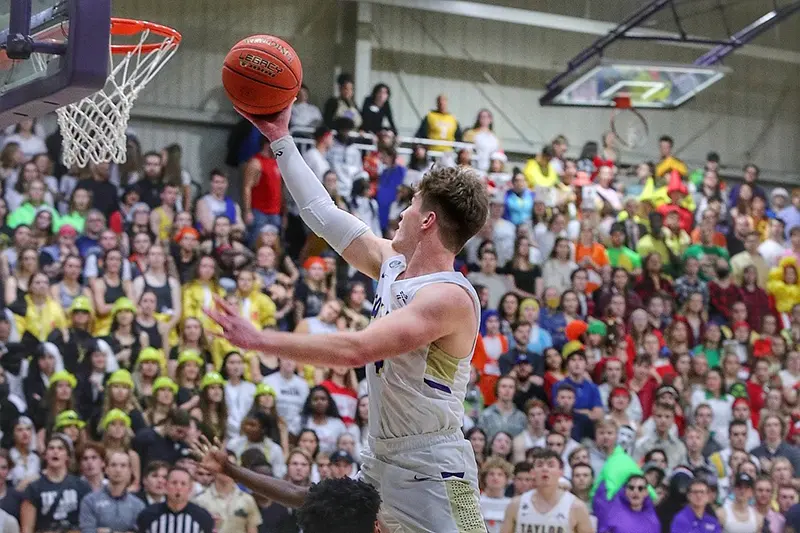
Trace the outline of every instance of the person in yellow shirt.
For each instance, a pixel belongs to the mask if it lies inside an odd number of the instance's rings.
[[[655,177],[660,178],[674,170],[678,171],[682,178],[688,177],[688,169],[685,163],[673,155],[672,152],[674,145],[674,140],[669,136],[666,135],[659,138],[659,148],[661,159],[655,169]]]
[[[198,261],[195,274],[192,280],[183,285],[182,291],[183,313],[183,318],[195,318],[199,320],[206,331],[218,331],[216,323],[207,316],[203,309],[214,307],[213,295],[224,296],[226,291],[218,284],[217,273],[217,262],[212,256],[202,256]]]
[[[546,188],[554,187],[560,183],[558,174],[556,169],[552,162],[554,156],[553,147],[549,144],[544,146],[540,154],[536,155],[533,159],[528,160],[523,170],[529,188],[541,187]]]
[[[761,255],[758,250],[761,235],[758,231],[754,230],[746,235],[744,241],[745,250],[732,256],[730,262],[733,276],[736,284],[741,286],[745,268],[752,265],[756,268],[757,274],[757,284],[760,288],[765,289],[769,278],[770,268],[766,261]]]
[[[462,140],[462,132],[459,124],[457,120],[448,110],[448,99],[446,95],[442,94],[437,97],[437,105],[436,109],[429,112],[423,119],[416,133],[415,137],[443,141],[454,142]],[[448,145],[432,145],[427,148],[434,151],[447,152],[453,151],[453,147]]]
[[[31,277],[28,294],[21,300],[17,300],[10,308],[14,316],[17,329],[20,335],[28,332],[41,342],[46,342],[50,333],[57,329],[65,330],[69,325],[64,311],[60,303],[51,297],[49,289],[49,277],[45,274],[39,271]]]

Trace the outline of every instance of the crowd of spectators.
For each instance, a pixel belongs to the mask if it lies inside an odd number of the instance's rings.
[[[376,233],[391,238],[421,176],[434,164],[474,166],[484,177],[492,201],[485,228],[467,244],[455,265],[478,290],[482,306],[481,325],[465,404],[464,429],[481,470],[482,506],[489,533],[501,532],[509,499],[537,487],[531,459],[544,447],[558,452],[565,463],[562,486],[592,507],[599,533],[651,531],[713,531],[777,533],[800,530],[800,403],[800,190],[763,189],[757,165],[746,164],[738,185],[719,176],[720,157],[711,151],[703,168],[691,169],[672,152],[673,141],[665,135],[653,147],[653,161],[621,161],[612,135],[586,145],[572,158],[568,139],[559,135],[518,168],[510,164],[493,129],[492,112],[478,109],[473,126],[463,131],[442,94],[415,134],[431,142],[414,144],[406,156],[398,146],[388,86],[378,83],[359,109],[351,76],[341,75],[338,94],[317,108],[304,87],[293,109],[291,128],[306,138],[302,155],[338,206],[355,214]],[[50,531],[174,533],[178,531],[270,533],[299,532],[293,511],[237,486],[231,478],[201,469],[187,447],[201,434],[222,440],[233,461],[300,486],[357,474],[370,414],[364,369],[300,367],[273,354],[240,351],[215,335],[216,327],[203,312],[218,294],[259,327],[316,334],[368,327],[375,283],[349,267],[305,226],[286,191],[268,143],[244,121],[231,132],[226,160],[235,170],[211,169],[201,186],[184,168],[178,144],[143,153],[144,140],[129,134],[127,163],[74,168],[60,167],[58,133],[46,137],[35,122],[25,120],[2,136],[0,155],[0,490],[0,533]],[[621,481],[603,467],[615,453],[629,457],[637,466]],[[228,196],[230,179],[242,179],[242,200]],[[364,151],[355,139],[375,144]]]

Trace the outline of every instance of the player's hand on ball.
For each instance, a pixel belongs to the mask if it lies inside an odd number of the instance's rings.
[[[236,112],[253,124],[268,140],[273,141],[290,134],[289,129],[289,123],[291,116],[292,103],[283,110],[273,115],[254,115],[234,106]]]
[[[237,308],[230,304],[220,297],[215,295],[215,309],[205,309],[205,313],[222,328],[222,332],[219,336],[227,340],[232,344],[238,347],[248,350],[257,350],[262,344],[262,333],[247,318],[240,316]]]

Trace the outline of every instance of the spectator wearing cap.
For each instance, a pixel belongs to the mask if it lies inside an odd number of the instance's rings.
[[[754,493],[755,479],[748,474],[740,471],[734,479],[733,490],[734,500],[727,500],[716,510],[717,517],[725,533],[746,533],[763,531],[764,516],[758,513],[750,502]]]
[[[69,224],[63,224],[58,230],[56,242],[50,245],[44,247],[40,250],[40,254],[46,254],[55,263],[59,263],[63,262],[64,258],[70,255],[80,256],[79,250],[75,244],[79,234],[75,227]]]
[[[330,456],[331,477],[334,479],[341,479],[347,477],[352,477],[355,461],[350,453],[342,449],[340,449],[333,452]]]
[[[127,490],[132,478],[132,466],[128,454],[121,452],[111,452],[108,456],[108,463],[104,469],[109,483],[100,489],[88,495],[81,503],[79,519],[81,533],[95,533],[102,530],[113,531],[134,531],[139,513],[145,508],[145,503]]]
[[[482,411],[476,425],[485,432],[489,442],[500,431],[510,434],[512,438],[521,433],[527,425],[527,417],[514,404],[513,400],[516,389],[516,380],[509,376],[500,376],[495,385],[496,402]]]
[[[188,456],[188,447],[186,443],[191,427],[191,420],[189,414],[182,410],[173,410],[162,425],[151,427],[147,427],[137,432],[132,442],[131,446],[140,456],[143,467],[151,461],[158,460],[173,464],[182,457]]]
[[[214,481],[207,489],[193,499],[193,502],[210,513],[215,523],[215,533],[255,533],[262,522],[261,513],[253,497],[239,488],[232,478],[222,472],[214,473]],[[228,450],[229,459],[233,461],[237,458],[232,451]],[[274,473],[274,477],[283,477]]]
[[[686,447],[679,437],[671,431],[675,423],[675,407],[659,401],[655,407],[653,415],[655,423],[655,430],[653,434],[644,436],[635,443],[633,454],[634,459],[640,461],[650,450],[659,449],[663,450],[667,457],[669,470],[685,462],[686,456]]]
[[[240,435],[232,438],[228,443],[227,447],[239,460],[246,450],[257,449],[261,451],[272,468],[274,477],[282,479],[286,472],[286,466],[283,452],[280,445],[271,439],[269,435],[277,432],[278,419],[263,412],[257,411],[247,415],[242,422]]]
[[[449,112],[448,103],[448,98],[445,94],[441,94],[437,97],[436,104],[436,108],[432,110],[423,118],[417,131],[414,137],[440,141],[453,142],[462,140],[462,132],[460,126],[456,117]],[[432,145],[427,148],[434,151],[447,152],[454,150],[451,145]]]
[[[591,381],[586,378],[587,362],[583,346],[573,347],[567,343],[563,353],[566,363],[567,376],[553,386],[552,398],[554,403],[560,386],[569,384],[575,392],[575,402],[574,407],[575,411],[588,417],[593,421],[603,418],[603,406],[598,387]]]
[[[796,188],[792,191],[790,203],[791,203],[776,213],[777,217],[784,221],[785,225],[785,235],[788,240],[791,236],[791,231],[800,225],[800,188]]]
[[[20,513],[20,522],[21,530],[27,533],[37,531],[73,531],[79,529],[79,509],[81,502],[92,490],[85,481],[69,473],[69,464],[74,454],[73,445],[70,439],[62,434],[55,434],[48,440],[45,452],[46,467],[42,472],[41,477],[26,487]]]

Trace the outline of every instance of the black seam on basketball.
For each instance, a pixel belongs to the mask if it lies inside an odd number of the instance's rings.
[[[246,50],[250,53],[255,53],[268,55],[272,59],[274,59],[276,64],[283,64],[286,68],[286,72],[290,73],[294,80],[295,84],[293,87],[287,88],[265,84],[261,80],[257,80],[237,70],[230,67],[224,61],[223,67],[228,69],[232,72],[242,75],[252,80],[277,89],[286,90],[292,90],[302,84],[298,77],[291,68],[283,62],[283,58],[266,52],[260,49],[238,48],[234,48],[227,54],[229,55],[234,52],[242,51]]]

